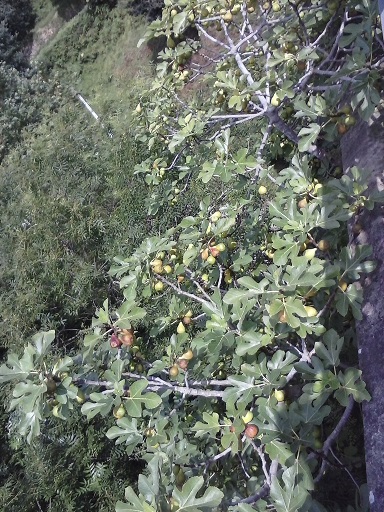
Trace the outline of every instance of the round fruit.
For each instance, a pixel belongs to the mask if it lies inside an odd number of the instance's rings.
[[[161,281],[157,281],[154,286],[155,291],[160,292],[164,289],[164,285]]]
[[[211,221],[213,222],[217,222],[219,220],[221,216],[221,212],[219,211],[217,211],[213,213],[211,217]]]
[[[54,379],[50,376],[45,379],[46,386],[47,390],[47,394],[52,395],[56,392],[57,386],[57,384]]]
[[[151,267],[155,267],[161,265],[161,267],[163,263],[161,259],[157,258],[153,260],[150,263]]]
[[[120,339],[121,339],[122,344],[125,346],[131,347],[134,343],[135,341],[135,337],[132,329],[132,332],[127,333],[122,335]]]
[[[177,278],[178,283],[182,283],[185,279],[185,276],[181,275],[180,274]]]
[[[328,250],[330,246],[329,242],[326,240],[323,239],[318,242],[318,248],[322,251],[324,252]]]
[[[345,134],[348,130],[348,127],[343,123],[338,123],[337,126],[338,133],[341,135]]]
[[[220,252],[216,246],[212,246],[214,247],[210,247],[210,249],[209,249],[212,256],[215,258],[220,254]]]
[[[267,193],[267,189],[266,187],[262,185],[262,186],[259,187],[258,192],[261,195],[265,195]]]
[[[348,285],[344,280],[340,280],[339,282],[339,286],[344,293],[347,290],[348,286]]]
[[[177,327],[177,332],[178,334],[182,334],[186,332],[186,330],[184,324],[181,322],[180,321]]]
[[[301,209],[306,207],[308,203],[307,199],[305,198],[301,199],[298,203],[298,207]]]
[[[191,324],[192,321],[190,317],[184,316],[182,320],[182,321],[184,325],[188,325]]]
[[[245,432],[245,434],[248,438],[252,439],[256,437],[258,435],[259,431],[258,427],[256,425],[250,424],[246,427]]]
[[[245,423],[243,424],[248,424],[253,418],[253,414],[252,412],[248,410],[244,416],[242,416],[242,421]]]
[[[122,341],[119,339],[117,335],[113,333],[111,336],[110,340],[110,344],[111,348],[118,348],[122,345]]]
[[[145,428],[144,435],[147,437],[152,437],[156,435],[156,430],[153,428],[147,428],[146,430]]]
[[[209,281],[209,275],[207,274],[203,274],[201,277],[202,281],[207,282]]]
[[[140,102],[136,107],[135,111],[140,114],[142,112],[142,108],[140,104]]]
[[[225,251],[226,247],[227,246],[223,243],[220,243],[215,246],[218,251],[221,252]]]
[[[275,390],[274,392],[274,396],[278,402],[283,402],[285,399],[285,394],[283,390]]]
[[[271,100],[271,104],[272,106],[277,107],[281,104],[281,101],[279,97],[275,94],[274,94]]]
[[[209,256],[209,252],[208,248],[205,248],[201,253],[201,257],[203,261],[206,261]]]
[[[355,125],[356,121],[355,117],[351,115],[347,115],[345,118],[344,122],[347,127]]]
[[[188,366],[189,361],[185,359],[182,359],[182,358],[178,360],[178,364],[179,368],[183,369],[181,370],[186,370]]]
[[[164,270],[166,274],[168,274],[172,273],[173,270],[171,266],[170,265],[166,265],[163,267],[163,271]]]
[[[315,317],[319,314],[318,313],[317,309],[312,306],[304,306],[305,309],[307,313],[308,318],[309,317]]]
[[[210,255],[207,259],[207,263],[211,265],[214,265],[216,262],[216,258],[212,255]]]
[[[176,365],[174,365],[170,368],[169,373],[170,377],[172,378],[176,378],[178,376],[179,372],[179,367]]]
[[[119,406],[114,408],[113,410],[113,414],[116,419],[121,419],[125,414],[125,409],[123,405],[122,404]]]

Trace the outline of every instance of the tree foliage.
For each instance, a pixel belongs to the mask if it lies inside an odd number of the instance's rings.
[[[159,56],[156,80],[136,108],[138,140],[147,143],[152,155],[135,168],[150,188],[149,213],[155,216],[163,203],[176,204],[194,183],[203,182],[212,192],[190,213],[159,234],[146,238],[129,254],[115,258],[110,273],[122,289],[123,301],[116,305],[105,299],[84,335],[80,353],[56,354],[54,331],[37,333],[21,354],[11,353],[0,369],[0,382],[14,384],[10,409],[18,411],[20,432],[31,442],[40,434],[42,421],[53,416],[68,421],[85,393],[81,411],[89,419],[115,417],[115,423],[105,434],[132,455],[139,450],[147,466],[134,488],[126,487],[124,501],[117,501],[116,512],[187,511],[229,510],[324,511],[324,507],[315,497],[315,487],[329,464],[345,456],[334,451],[334,444],[350,418],[354,405],[370,398],[352,352],[355,347],[353,320],[361,317],[362,292],[357,281],[375,268],[367,246],[351,247],[345,225],[363,208],[371,208],[384,197],[377,191],[368,191],[366,174],[355,167],[340,178],[339,139],[359,117],[368,119],[380,101],[381,32],[376,7],[366,0],[345,2],[302,1],[244,2],[178,0],[165,2],[162,18],[150,25],[146,38],[166,36],[168,46]],[[151,345],[161,338],[168,339],[163,352],[151,357]],[[240,137],[243,122],[255,135],[248,140]],[[353,510],[366,510],[362,494]],[[200,37],[188,38],[191,26]]]

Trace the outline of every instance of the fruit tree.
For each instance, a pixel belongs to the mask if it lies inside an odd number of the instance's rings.
[[[162,16],[151,24],[144,39],[163,36],[166,46],[157,58],[156,77],[136,108],[137,137],[151,149],[151,157],[136,168],[152,191],[148,212],[154,216],[164,204],[174,205],[186,189],[199,183],[211,192],[198,208],[156,237],[147,238],[132,254],[116,258],[109,271],[123,291],[121,304],[105,302],[96,312],[78,354],[60,354],[53,331],[37,333],[21,355],[11,354],[0,370],[0,382],[14,382],[11,409],[29,441],[39,434],[44,418],[53,415],[65,421],[78,406],[86,417],[115,415],[115,425],[106,431],[107,437],[125,446],[128,453],[140,450],[148,468],[138,479],[137,488],[126,487],[125,501],[116,503],[117,512],[191,511],[326,511],[313,492],[330,464],[343,465],[343,448],[334,446],[351,416],[355,404],[370,399],[357,364],[353,321],[361,317],[362,292],[357,281],[374,269],[369,246],[351,247],[346,226],[362,208],[370,209],[384,197],[376,190],[368,191],[366,174],[355,167],[342,176],[339,152],[340,138],[353,127],[357,117],[368,120],[380,102],[383,39],[376,5],[369,0],[281,0],[263,1],[207,0],[166,0]],[[163,353],[148,359],[152,340],[167,338]],[[168,313],[159,315],[156,304],[166,304]]]

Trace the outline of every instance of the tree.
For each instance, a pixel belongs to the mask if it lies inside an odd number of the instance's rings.
[[[143,450],[148,470],[139,476],[137,490],[127,487],[124,502],[117,502],[116,511],[194,510],[289,511],[326,510],[314,496],[315,485],[333,461],[343,465],[345,457],[332,448],[351,416],[355,404],[370,398],[356,363],[353,322],[361,316],[362,293],[356,283],[362,275],[374,270],[368,246],[349,247],[346,224],[357,212],[384,200],[379,191],[367,191],[367,175],[356,167],[340,177],[338,149],[340,138],[359,117],[368,119],[380,101],[381,32],[376,8],[369,1],[327,2],[316,0],[249,2],[180,0],[166,3],[162,18],[151,25],[145,38],[166,36],[168,46],[159,56],[156,81],[137,106],[138,136],[151,150],[151,159],[136,167],[153,191],[149,211],[154,216],[162,202],[176,203],[185,190],[200,180],[211,189],[211,195],[192,213],[160,235],[147,238],[130,256],[116,258],[109,272],[118,280],[125,299],[116,308],[107,301],[97,310],[79,354],[57,354],[54,331],[37,333],[21,355],[11,354],[0,370],[0,382],[15,382],[10,408],[20,410],[20,429],[30,442],[39,434],[42,418],[53,416],[66,420],[85,394],[81,409],[86,418],[115,416],[116,424],[105,433],[128,451]],[[157,338],[167,338],[163,353],[149,361],[150,345]],[[168,305],[168,314],[158,315],[158,303]]]

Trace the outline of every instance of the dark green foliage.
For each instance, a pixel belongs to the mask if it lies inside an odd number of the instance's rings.
[[[150,21],[155,19],[161,17],[161,13],[164,6],[164,0],[130,0],[128,6],[130,14],[137,16],[144,16]]]
[[[35,18],[30,0],[3,0],[0,5],[0,60],[19,69],[24,68],[27,64],[26,54],[27,46],[31,39],[31,32],[34,26]]]

